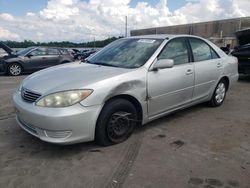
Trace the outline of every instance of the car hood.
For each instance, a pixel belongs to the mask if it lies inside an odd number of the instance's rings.
[[[1,48],[9,55],[11,55],[13,52],[13,50],[6,45],[4,43],[0,42],[0,48]]]
[[[87,87],[90,85],[102,81],[106,79],[126,73],[132,71],[132,69],[117,68],[115,67],[102,66],[76,62],[77,63],[71,63],[53,67],[35,73],[29,76],[23,81],[22,86],[23,87],[34,92],[42,94],[42,95],[60,91],[75,89],[93,89]]]

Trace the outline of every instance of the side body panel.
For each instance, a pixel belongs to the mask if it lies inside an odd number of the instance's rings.
[[[174,68],[169,68],[156,71],[150,71],[148,74],[148,91],[149,101],[148,99],[149,116],[153,116],[186,104],[191,102],[193,93],[194,75],[194,67],[193,63],[186,63],[188,64],[179,65],[172,67]],[[190,70],[190,73],[187,72]]]
[[[210,93],[211,89],[217,84],[217,81],[221,76],[223,72],[223,59],[213,59],[211,60],[203,61],[194,63],[195,71],[195,84],[193,97],[193,101],[199,100],[205,98],[207,98]]]

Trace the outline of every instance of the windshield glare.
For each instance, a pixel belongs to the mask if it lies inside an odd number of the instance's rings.
[[[138,38],[134,39],[121,39],[116,41],[112,43],[107,47],[100,51],[99,53],[92,57],[88,59],[88,62],[95,64],[125,68],[136,68],[141,66],[145,64],[146,62],[152,55],[163,41],[162,39],[143,39]]]
[[[30,51],[35,48],[33,47],[28,47],[30,48],[26,48],[22,50],[17,51],[16,54],[16,55],[20,56],[24,56],[25,55]]]

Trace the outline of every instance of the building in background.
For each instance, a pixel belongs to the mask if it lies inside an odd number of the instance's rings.
[[[222,20],[205,22],[189,24],[171,26],[161,27],[149,28],[145,29],[133,30],[131,32],[131,36],[145,35],[156,34],[187,34],[200,36],[204,38],[208,39],[216,44],[220,47],[229,45],[233,47],[239,44],[245,44],[250,43],[250,17],[244,17],[240,18]]]

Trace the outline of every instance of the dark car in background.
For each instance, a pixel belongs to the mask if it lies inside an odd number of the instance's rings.
[[[230,52],[230,48],[226,47],[221,47],[219,48],[227,54],[231,53]]]
[[[96,52],[98,51],[95,49],[86,49],[84,50],[72,49],[73,53],[71,54],[73,55],[75,60],[83,60],[87,58],[91,55],[95,53]]]
[[[8,55],[4,56],[0,58],[0,72],[6,73],[10,75],[16,76],[19,75],[24,72],[32,72],[43,69],[49,67],[65,63],[72,62],[74,59],[70,54],[67,49],[50,47],[31,47],[15,52],[2,43],[0,47],[5,50]]]
[[[238,63],[239,61],[238,68],[239,73],[246,74],[250,74],[250,44],[246,44],[246,45],[239,46],[234,48],[234,50],[230,53],[234,56],[238,58]]]

